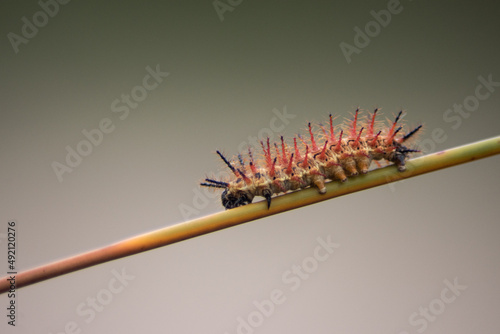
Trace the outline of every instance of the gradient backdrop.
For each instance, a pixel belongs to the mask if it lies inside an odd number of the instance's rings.
[[[379,106],[388,118],[404,108],[408,125],[425,124],[420,146],[427,154],[500,134],[500,36],[499,5],[491,1],[364,1],[228,1],[73,1],[66,3],[8,0],[1,3],[0,136],[0,274],[7,272],[6,243],[7,222],[14,218],[18,225],[18,271],[24,270],[103,246],[139,234],[223,210],[218,199],[199,195],[198,181],[224,168],[214,153],[218,148],[231,156],[250,139],[274,128],[273,136],[291,136],[303,130],[307,121],[324,121],[329,113],[348,118],[357,106],[366,111]],[[7,326],[7,295],[0,295],[1,333],[390,333],[498,333],[500,329],[500,232],[499,177],[500,157],[493,157],[318,204],[55,278],[17,291],[17,328]],[[318,253],[324,261],[312,260],[321,238],[340,245],[331,253]],[[69,151],[78,149],[88,155],[79,160],[72,156],[72,167],[65,161]],[[309,268],[308,276],[293,271],[294,264]],[[96,145],[85,145],[85,133],[93,133]],[[58,179],[53,163],[68,166]],[[164,74],[142,82],[147,74],[157,69]],[[466,103],[463,114],[453,111],[453,106]],[[368,40],[355,36],[368,27]],[[340,45],[353,51],[347,58]],[[289,118],[274,119],[285,111]],[[101,139],[95,129],[106,130]],[[132,94],[129,104],[121,98]],[[481,80],[494,82],[486,88]]]

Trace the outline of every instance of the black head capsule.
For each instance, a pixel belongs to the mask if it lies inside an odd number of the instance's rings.
[[[242,191],[240,191],[235,194],[231,193],[230,193],[226,188],[221,195],[221,200],[222,204],[226,210],[241,206],[243,206],[251,203],[253,198],[246,193]]]

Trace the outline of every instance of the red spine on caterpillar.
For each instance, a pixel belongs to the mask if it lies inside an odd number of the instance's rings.
[[[298,135],[302,145],[297,142],[297,137],[293,137],[293,148],[289,147],[282,135],[280,143],[273,143],[274,149],[272,153],[270,140],[261,143],[263,158],[255,160],[250,147],[245,159],[240,154],[228,160],[220,151],[216,152],[234,176],[227,182],[207,178],[200,186],[223,189],[221,197],[222,205],[228,209],[250,204],[256,196],[265,197],[269,209],[273,195],[315,186],[321,194],[326,192],[325,182],[329,180],[344,182],[350,177],[368,172],[372,161],[384,160],[395,164],[400,172],[405,170],[405,163],[411,153],[420,152],[402,145],[422,128],[422,124],[404,134],[403,126],[399,125],[402,115],[402,110],[389,127],[385,128],[375,119],[379,110],[375,109],[373,113],[365,119],[359,117],[360,112],[358,108],[351,122],[337,131],[333,124],[333,118],[330,113],[327,129],[320,124],[320,132],[314,133],[312,124],[308,122],[309,142]]]

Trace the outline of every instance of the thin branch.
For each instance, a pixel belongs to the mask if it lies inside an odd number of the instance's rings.
[[[398,172],[396,166],[390,166],[372,171],[367,174],[352,178],[346,183],[331,182],[327,184],[327,193],[322,195],[314,188],[309,188],[273,198],[271,206],[268,211],[266,201],[260,202],[228,210],[133,237],[106,247],[88,252],[22,272],[16,275],[16,289],[81,269],[174,243],[191,238],[283,212],[347,194],[430,172],[487,157],[500,153],[500,136],[435,153],[408,161],[406,172]],[[6,292],[11,288],[7,276],[0,279],[0,293]]]

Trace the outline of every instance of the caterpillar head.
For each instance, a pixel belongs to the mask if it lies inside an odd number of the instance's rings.
[[[222,204],[225,208],[226,209],[230,209],[241,206],[249,204],[252,202],[253,196],[252,196],[246,192],[242,191],[239,191],[235,193],[230,192],[226,188],[221,195],[221,200]]]

